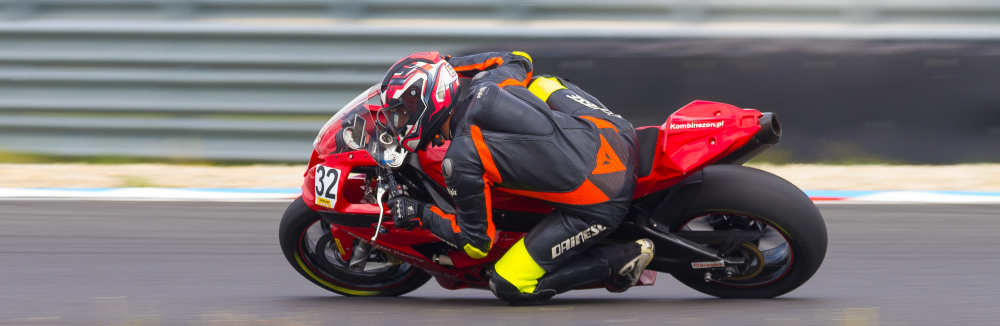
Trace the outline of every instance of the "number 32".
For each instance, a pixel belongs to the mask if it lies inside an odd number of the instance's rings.
[[[339,171],[330,167],[329,169],[319,164],[316,169],[316,184],[315,189],[317,197],[326,197],[334,200],[336,197],[335,189],[338,183],[339,177]],[[327,186],[327,181],[330,184]]]

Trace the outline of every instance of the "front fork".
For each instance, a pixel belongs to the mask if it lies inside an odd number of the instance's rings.
[[[382,223],[384,218],[385,204],[384,202],[386,194],[390,194],[389,198],[404,194],[403,190],[398,187],[390,171],[389,173],[380,173],[377,179],[375,199],[379,209],[379,215],[378,220],[375,225],[376,230],[371,238],[370,244],[359,240],[355,246],[349,263],[349,267],[352,271],[359,272],[364,271],[369,257],[378,237],[381,233]]]
[[[377,186],[375,199],[379,209],[379,215],[378,220],[375,225],[376,229],[371,239],[371,244],[360,242],[355,246],[351,259],[349,263],[349,267],[352,271],[359,272],[364,271],[366,263],[372,249],[372,246],[376,241],[380,233],[384,216],[384,207],[383,198],[388,187],[387,183],[383,181],[383,177],[379,175]]]
[[[366,266],[367,260],[371,253],[373,247],[369,244],[364,242],[358,241],[354,248],[349,262],[349,269],[355,272],[359,272],[364,271]]]

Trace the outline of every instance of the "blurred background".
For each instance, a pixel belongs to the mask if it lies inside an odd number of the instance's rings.
[[[490,0],[0,0],[0,162],[99,161],[187,161],[306,163],[316,132],[343,104],[374,83],[395,60],[414,51],[435,51],[456,55],[487,51],[525,50],[535,58],[536,74],[561,75],[575,82],[637,125],[660,125],[671,112],[698,98],[778,113],[785,131],[782,143],[757,161],[777,163],[880,164],[935,164],[1000,162],[1000,6],[1000,2],[985,0],[825,0],[807,1],[785,0],[616,0]]]

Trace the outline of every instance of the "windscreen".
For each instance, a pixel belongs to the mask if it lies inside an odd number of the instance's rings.
[[[385,116],[379,113],[382,107],[380,93],[380,86],[376,84],[360,94],[347,104],[324,125],[314,142],[314,149],[319,155],[320,159],[324,159],[327,155],[365,149],[375,160],[380,165],[387,168],[400,166],[407,152],[401,148],[385,127]]]

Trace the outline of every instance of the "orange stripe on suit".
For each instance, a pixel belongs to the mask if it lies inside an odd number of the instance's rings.
[[[500,87],[513,86],[519,86],[526,87],[527,83],[523,81],[519,81],[515,79],[507,79],[497,85]]]
[[[484,141],[480,127],[474,125],[470,127],[471,135],[476,148],[485,171],[483,176],[485,201],[487,217],[487,234],[491,240],[491,245],[495,240],[496,232],[492,217],[492,211],[491,188],[493,184],[503,182],[501,177],[490,152]]]
[[[617,132],[619,131],[618,130],[614,125],[607,121],[597,118],[589,116],[580,116],[580,117],[588,120],[595,124],[596,128],[609,128],[613,129]]]
[[[501,183],[502,179],[496,167],[491,154],[483,139],[482,133],[480,127],[473,125],[470,128],[472,138],[486,173],[487,180],[487,184]]]
[[[450,221],[453,232],[458,233],[462,232],[457,223],[455,215],[445,213],[439,208],[435,206],[431,206],[430,209],[433,213],[441,217]]]
[[[491,248],[496,239],[496,231],[494,223],[492,219],[492,212],[491,185],[488,181],[486,176],[484,174],[484,186],[483,193],[484,191],[486,209],[487,215],[487,234],[490,239],[490,244],[487,250]]]
[[[504,60],[500,57],[494,57],[488,59],[482,63],[478,64],[462,66],[457,67],[453,67],[456,72],[460,72],[467,71],[477,70],[481,71],[490,69],[494,65],[498,66],[503,64]]]
[[[609,199],[600,189],[589,180],[585,180],[582,185],[572,191],[563,193],[543,192],[497,188],[498,190],[509,193],[543,200],[551,202],[575,205],[587,205],[605,202]]]

